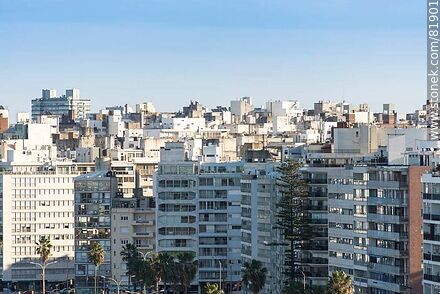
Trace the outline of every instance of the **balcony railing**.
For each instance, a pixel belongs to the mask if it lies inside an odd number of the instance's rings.
[[[423,214],[423,219],[425,220],[429,220],[440,221],[440,215],[438,214]]]
[[[440,275],[434,275],[428,274],[424,274],[424,279],[427,280],[435,282],[440,283]]]
[[[431,260],[436,262],[440,262],[440,255],[437,255],[428,253],[424,253],[424,259],[427,260]]]
[[[440,235],[431,234],[427,234],[425,232],[423,236],[424,240],[440,241]]]
[[[440,200],[440,194],[439,194],[423,193],[423,199],[428,200]]]

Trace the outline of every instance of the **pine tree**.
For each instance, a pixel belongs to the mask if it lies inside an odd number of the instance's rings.
[[[281,194],[280,198],[277,204],[276,227],[280,232],[283,242],[275,245],[281,245],[286,247],[285,251],[285,262],[286,268],[285,273],[287,277],[286,286],[292,285],[300,282],[300,269],[298,264],[300,255],[299,252],[307,247],[311,236],[311,230],[309,224],[309,216],[306,211],[307,207],[308,188],[306,183],[300,170],[301,164],[292,160],[290,160],[282,163],[278,170],[277,186]]]
[[[351,277],[344,272],[342,271],[335,271],[330,279],[328,293],[331,294],[350,294],[354,293]]]

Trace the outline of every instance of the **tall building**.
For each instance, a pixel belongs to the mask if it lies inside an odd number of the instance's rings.
[[[241,212],[242,227],[241,252],[243,263],[251,261],[253,259],[260,261],[268,271],[266,282],[262,293],[282,293],[284,277],[284,252],[285,248],[277,245],[281,243],[278,230],[275,230],[277,205],[279,198],[276,185],[276,181],[275,164],[271,162],[267,163],[245,163],[243,174],[241,180]]]
[[[73,208],[74,194],[73,180],[76,175],[56,168],[43,170],[39,170],[34,167],[29,167],[26,172],[14,171],[0,173],[1,228],[2,252],[1,251],[2,281],[7,288],[15,284],[15,290],[25,290],[40,289],[41,281],[41,270],[39,266],[30,264],[30,262],[40,263],[40,257],[36,251],[37,247],[35,243],[43,236],[47,237],[52,245],[49,261],[58,263],[49,265],[46,270],[46,278],[49,286],[67,281],[74,278],[74,212]]]
[[[335,270],[342,270],[352,276],[355,289],[355,293],[421,293],[422,263],[421,249],[422,243],[422,238],[420,233],[421,223],[420,213],[421,209],[421,189],[420,180],[422,173],[428,168],[416,166],[368,165],[350,165],[327,174],[329,203],[328,201],[329,275]]]
[[[112,200],[117,197],[118,186],[115,174],[108,169],[98,168],[96,172],[79,176],[75,180],[75,283],[76,293],[94,293],[94,285],[95,265],[88,260],[88,253],[91,247],[94,243],[98,243],[103,247],[105,254],[105,262],[98,267],[98,277],[103,276],[111,277],[111,266],[112,255],[111,248],[111,208]],[[99,278],[99,288],[103,287],[103,280]]]
[[[54,90],[42,89],[42,97],[40,98],[33,99],[31,103],[32,113],[32,118],[34,121],[38,121],[41,115],[52,114],[54,115],[71,117],[72,119],[77,120],[84,119],[90,111],[91,107],[91,100],[80,97],[78,89],[70,89],[66,90],[66,94],[58,97],[56,97],[56,91]]]
[[[440,176],[438,170],[431,173],[424,174],[422,178],[423,188],[423,252],[423,293],[429,294],[440,293]]]
[[[188,154],[184,143],[167,143],[165,147],[161,149],[161,158],[155,180],[155,196],[157,200],[157,250],[172,252],[188,251],[193,252],[199,264],[197,277],[194,281],[194,287],[202,288],[208,282],[218,282],[221,276],[224,290],[232,290],[241,278],[240,247],[240,231],[241,227],[240,214],[240,189],[241,163],[221,163],[217,162],[203,163],[188,160]]]
[[[122,259],[121,253],[127,244],[134,244],[142,254],[156,250],[156,231],[155,227],[156,219],[155,204],[152,197],[144,197],[140,192],[134,197],[130,198],[118,197],[112,200],[111,218],[112,238],[111,247],[112,254],[111,263],[112,276],[116,281],[120,281],[121,285],[130,286],[131,279],[127,273],[127,262]],[[137,191],[141,191],[139,188]]]

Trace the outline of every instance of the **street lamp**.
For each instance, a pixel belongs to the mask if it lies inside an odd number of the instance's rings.
[[[112,281],[116,284],[117,288],[117,294],[120,294],[120,285],[122,281],[119,281],[119,282],[114,279],[114,278],[103,276],[101,276],[101,278],[106,279],[108,279]]]
[[[140,252],[139,253],[142,257],[144,261],[145,259],[145,262],[150,255],[154,254],[154,251],[149,251],[144,253]],[[143,292],[146,293],[146,286],[144,281],[144,285],[143,289],[144,288]],[[158,280],[156,283],[156,291],[158,291]]]
[[[306,287],[306,276],[303,270],[300,269],[301,272],[303,276],[303,287],[305,293]]]
[[[46,267],[52,264],[54,264],[58,262],[59,261],[52,261],[54,262],[45,263],[41,264],[41,263],[32,262],[28,262],[30,263],[28,264],[37,265],[41,268],[42,272],[42,289],[44,294],[46,293],[45,281],[45,273]]]
[[[128,280],[129,284],[129,290],[131,294],[132,291],[131,290],[132,278],[136,277],[136,275],[129,275],[129,282]]]
[[[153,251],[149,251],[144,253],[140,252],[138,253],[142,256],[143,260],[146,260],[149,255],[151,255],[155,252]]]
[[[219,287],[221,292],[222,290],[222,264],[220,260],[218,261],[219,265],[219,274],[220,272],[219,281]]]

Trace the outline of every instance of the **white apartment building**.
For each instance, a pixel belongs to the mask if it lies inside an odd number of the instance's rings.
[[[157,200],[157,250],[174,252],[183,251],[192,251],[199,262],[199,267],[197,277],[194,282],[194,289],[201,288],[207,283],[219,282],[220,277],[220,267],[223,288],[228,291],[232,291],[237,282],[241,280],[240,233],[241,226],[240,215],[240,190],[241,162],[225,163],[213,162],[207,163],[185,160],[187,152],[183,143],[168,143],[161,151],[161,160],[155,180],[155,189],[154,194]]]
[[[123,259],[120,253],[123,251],[124,246],[130,243],[135,245],[141,253],[145,254],[156,249],[156,238],[155,221],[156,223],[155,203],[151,197],[142,197],[142,194],[137,197],[127,199],[122,197],[113,199],[111,213],[111,249],[112,253],[111,264],[111,272],[112,276],[116,281],[120,281],[121,285],[128,286],[131,284],[130,278],[127,274],[127,264]]]
[[[278,231],[273,228],[276,221],[276,205],[279,197],[276,186],[276,165],[273,163],[245,163],[243,173],[241,180],[241,214],[242,228],[241,251],[243,263],[254,259],[262,262],[264,267],[268,270],[267,280],[262,293],[281,293],[283,286],[283,265],[284,256],[283,251],[286,248],[274,245],[280,243],[280,237]]]
[[[41,274],[41,269],[35,265],[29,264],[29,262],[40,262],[39,256],[36,252],[36,242],[43,236],[49,237],[52,245],[50,260],[58,263],[48,266],[46,273],[46,278],[49,283],[59,283],[73,278],[74,238],[74,190],[73,179],[78,174],[65,173],[60,170],[55,169],[50,171],[4,172],[0,175],[0,191],[2,206],[1,214],[2,232],[2,280],[8,284],[15,282],[20,282],[21,290],[40,288]]]

